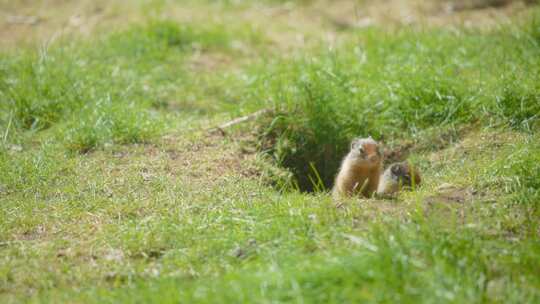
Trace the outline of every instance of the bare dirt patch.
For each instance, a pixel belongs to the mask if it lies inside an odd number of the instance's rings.
[[[478,192],[470,188],[466,187],[459,187],[449,184],[443,184],[437,188],[437,193],[429,196],[424,199],[424,203],[429,207],[432,207],[437,204],[452,204],[456,203],[459,204],[463,204],[472,201]]]
[[[137,170],[144,182],[150,182],[154,179],[165,178],[202,187],[214,187],[231,178],[255,178],[260,174],[254,164],[256,153],[247,153],[241,150],[238,143],[221,135],[204,132],[195,138],[184,138],[180,135],[173,134],[164,136],[160,142],[153,144],[124,146],[113,153],[119,161],[111,171],[121,175],[130,170]]]

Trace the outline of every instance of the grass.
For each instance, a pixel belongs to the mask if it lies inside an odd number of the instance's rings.
[[[357,134],[370,134],[376,138],[387,137],[397,140],[421,136],[422,132],[432,126],[455,126],[477,123],[484,125],[508,125],[514,128],[531,131],[538,130],[538,92],[537,88],[538,42],[526,31],[518,37],[507,29],[499,29],[492,33],[454,33],[444,30],[420,34],[406,30],[387,40],[376,40],[384,33],[374,30],[360,33],[352,44],[330,52],[324,51],[308,59],[300,58],[292,64],[278,64],[286,69],[273,72],[259,84],[260,99],[271,101],[270,105],[280,113],[261,133],[263,144],[277,161],[290,168],[300,179],[301,189],[311,189],[309,162],[313,162],[329,188],[340,161],[335,155],[345,155],[350,139]],[[484,48],[492,51],[491,60],[487,62],[481,53]],[[536,23],[525,25],[536,29]],[[495,38],[485,39],[485,34]],[[510,62],[504,61],[510,57],[514,59]],[[522,71],[517,76],[515,70]]]
[[[137,26],[92,42],[61,43],[58,47],[44,47],[37,53],[29,52],[19,56],[7,55],[3,57],[1,86],[2,96],[6,101],[1,107],[4,121],[11,121],[14,127],[24,130],[42,130],[58,125],[57,132],[71,150],[85,152],[108,143],[128,143],[141,142],[159,133],[163,120],[156,119],[152,109],[163,105],[168,95],[172,95],[164,86],[179,85],[183,94],[191,89],[182,86],[192,84],[185,70],[172,68],[183,63],[194,50],[208,52],[217,48],[231,53],[232,35],[218,25],[208,29],[195,28],[170,21],[150,21],[149,25]],[[244,39],[250,43],[258,43],[251,33],[240,31],[235,39]],[[97,47],[90,47],[94,43]]]
[[[141,9],[139,21],[83,37],[73,33],[36,48],[26,46],[0,54],[0,279],[0,302],[35,302],[114,303],[118,302],[211,303],[264,302],[329,303],[357,302],[530,303],[540,302],[539,185],[539,30],[535,8],[525,18],[492,28],[438,27],[381,28],[377,26],[343,31],[331,49],[320,39],[291,51],[273,40],[284,24],[281,16],[263,13],[296,6],[276,1],[261,3],[205,3],[180,5],[157,1],[126,8],[126,15]],[[352,199],[337,208],[327,192],[350,138],[369,135],[384,142],[386,149],[412,161],[421,169],[425,182],[418,190],[402,193],[394,200]],[[225,131],[224,136],[207,131],[211,126],[265,107],[273,112]],[[170,18],[167,13],[192,7],[193,15],[209,13],[208,22]],[[317,2],[303,1],[299,5],[310,15]],[[263,28],[255,26],[257,18],[276,21]],[[255,6],[258,18],[250,17]]]

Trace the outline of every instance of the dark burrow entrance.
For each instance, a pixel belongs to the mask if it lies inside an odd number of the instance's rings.
[[[337,174],[342,160],[349,151],[349,140],[345,140],[339,144],[334,143],[322,144],[321,143],[313,144],[305,142],[301,145],[302,149],[297,149],[298,145],[293,145],[290,143],[285,143],[275,139],[266,142],[266,148],[261,150],[265,153],[269,155],[274,159],[278,166],[283,168],[290,172],[292,176],[290,183],[294,189],[300,190],[302,192],[319,192],[330,191],[334,184],[334,180]],[[425,133],[422,141],[416,141],[404,139],[396,141],[390,144],[385,144],[384,138],[379,140],[382,146],[383,156],[383,168],[387,168],[391,163],[406,161],[411,153],[423,152],[428,153],[434,151],[442,150],[461,138],[468,132],[468,128],[454,129],[444,132],[431,134]]]

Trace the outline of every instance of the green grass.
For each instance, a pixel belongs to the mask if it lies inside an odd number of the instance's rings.
[[[315,55],[276,65],[278,70],[272,71],[255,86],[258,97],[249,99],[269,100],[269,107],[275,108],[278,113],[261,132],[262,145],[279,162],[292,169],[299,180],[302,189],[311,189],[312,170],[308,164],[312,161],[327,187],[331,185],[340,160],[335,155],[345,155],[349,140],[357,134],[368,134],[376,138],[390,138],[395,141],[422,137],[423,131],[433,126],[450,127],[476,123],[488,126],[506,125],[531,132],[537,131],[540,125],[539,78],[538,41],[535,36],[537,23],[525,24],[517,33],[508,28],[498,29],[488,33],[435,30],[422,34],[407,29],[390,36],[378,30],[369,30],[358,33],[352,43],[334,51],[321,51]]]
[[[257,29],[233,13],[228,5],[198,4],[222,10],[232,23],[211,19],[206,23],[186,22],[153,16],[170,8],[166,2],[144,2],[141,9],[154,12],[138,22],[87,37],[67,36],[44,46],[0,53],[0,302],[91,303],[143,302],[176,303],[354,303],[358,302],[387,303],[535,303],[540,301],[540,207],[540,136],[540,65],[538,13],[533,9],[525,19],[492,29],[405,27],[396,31],[374,27],[347,31],[330,51],[323,41],[289,52],[270,42],[275,25]],[[387,148],[401,151],[421,169],[425,183],[413,192],[403,192],[394,200],[352,199],[337,207],[327,192],[340,160],[352,137],[368,135],[382,141]],[[207,130],[233,117],[248,114],[264,107],[273,112],[215,135]],[[450,183],[462,198],[445,198],[441,184]],[[275,9],[282,1],[258,4],[261,9]],[[232,3],[240,15],[250,8]],[[320,181],[313,193],[313,181]]]
[[[232,32],[237,36],[233,39],[243,39],[246,43],[257,44],[261,38],[255,38],[251,31],[242,30],[228,32],[219,25],[198,28],[169,21],[152,21],[146,26],[135,25],[130,29],[92,41],[60,42],[58,46],[43,47],[38,52],[28,51],[21,55],[5,54],[0,58],[2,71],[0,80],[1,96],[5,101],[0,107],[3,121],[17,129],[37,131],[56,127],[54,131],[71,150],[85,152],[108,143],[126,143],[143,142],[162,131],[164,119],[156,118],[164,115],[151,110],[167,104],[169,96],[180,93],[186,95],[198,88],[191,88],[194,80],[181,65],[194,50],[205,52],[220,50],[234,54],[231,44],[233,40]],[[205,111],[213,110],[206,106]],[[185,110],[179,105],[179,111]],[[186,111],[198,110],[186,108]]]

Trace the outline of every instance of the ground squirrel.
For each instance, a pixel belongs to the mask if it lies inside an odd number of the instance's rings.
[[[336,199],[342,196],[350,196],[359,192],[366,197],[370,197],[377,189],[382,168],[382,155],[380,151],[378,143],[370,137],[368,138],[357,138],[352,141],[350,151],[343,160],[338,174],[335,180],[333,191],[333,195]]]
[[[407,162],[402,162],[400,163],[394,163],[389,166],[384,172],[380,179],[380,182],[377,191],[377,195],[384,196],[390,196],[398,192],[401,188],[406,187],[415,187],[421,184],[421,177],[417,169],[415,168]]]

